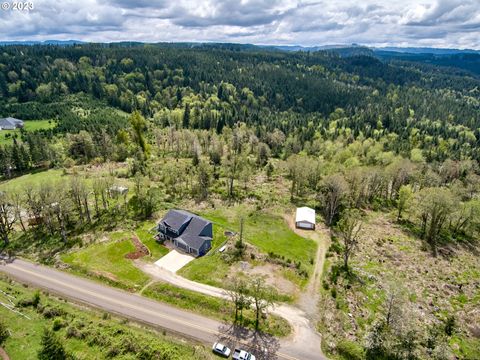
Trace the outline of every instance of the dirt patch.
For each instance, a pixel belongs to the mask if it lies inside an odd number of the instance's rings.
[[[148,248],[135,236],[133,236],[131,240],[134,245],[136,250],[134,252],[126,254],[125,258],[133,260],[138,259],[144,256],[150,255],[150,252]]]
[[[96,243],[102,243],[110,241],[110,238],[105,234],[104,233],[101,237],[97,234],[93,233],[87,233],[80,236],[83,246],[87,246]]]
[[[115,282],[119,279],[113,274],[105,271],[92,271],[92,275],[93,274],[96,276],[102,277],[110,280]]]
[[[9,356],[8,355],[5,350],[1,347],[0,348],[0,357],[4,360],[10,360]]]
[[[230,277],[232,277],[236,274],[241,271],[248,276],[258,275],[265,276],[265,280],[267,284],[277,289],[280,293],[287,294],[296,294],[298,291],[298,287],[292,282],[286,279],[278,273],[279,271],[278,266],[271,264],[266,264],[252,267],[250,266],[248,267],[242,266],[242,262],[236,264],[231,268],[230,273]]]

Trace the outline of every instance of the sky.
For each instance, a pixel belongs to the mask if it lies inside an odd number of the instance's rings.
[[[310,0],[103,0],[31,0],[34,9],[29,11],[12,10],[13,0],[0,0],[2,7],[0,11],[0,40],[66,40],[71,39],[95,42],[137,41],[150,42],[227,42],[269,45],[296,45],[311,46],[333,44],[360,44],[370,46],[381,46],[459,48],[480,49],[480,0]],[[8,3],[9,10],[4,10],[4,3]]]

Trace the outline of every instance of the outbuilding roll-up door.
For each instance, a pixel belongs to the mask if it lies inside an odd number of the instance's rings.
[[[299,221],[301,222],[297,222],[296,225],[299,228],[310,229],[314,229],[315,225],[304,221]]]

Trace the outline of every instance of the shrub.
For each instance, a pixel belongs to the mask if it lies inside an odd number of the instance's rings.
[[[336,284],[337,282],[337,280],[340,274],[341,269],[339,265],[333,265],[329,274],[329,279],[331,283]]]
[[[337,345],[337,350],[338,354],[342,356],[345,360],[360,360],[364,359],[364,351],[362,347],[357,343],[347,340],[343,340],[339,341]]]
[[[45,306],[43,309],[42,313],[44,317],[44,318],[49,319],[60,316],[64,315],[65,313],[63,309],[57,307]]]
[[[445,329],[445,334],[449,336],[452,336],[455,331],[456,325],[456,320],[454,315],[449,315],[445,322],[445,326],[444,331]]]
[[[331,290],[331,296],[334,298],[338,297],[337,296],[337,291],[335,287],[332,287]]]
[[[32,306],[36,308],[39,305],[40,301],[41,300],[39,291],[36,291],[33,296],[32,301]]]
[[[32,297],[32,298],[21,299],[17,301],[17,306],[20,307],[27,307],[31,306],[35,308],[37,308],[39,307],[41,298],[40,299],[40,294],[37,290]]]
[[[57,318],[53,321],[52,328],[53,331],[57,331],[60,330],[63,326],[64,328],[64,323],[61,319]]]
[[[67,338],[71,338],[82,339],[84,338],[84,335],[80,329],[79,329],[74,325],[70,325],[66,330],[66,334]]]
[[[333,241],[330,246],[328,250],[328,251],[332,253],[341,254],[342,250],[342,247],[338,241]]]
[[[329,288],[329,283],[327,281],[323,280],[322,285],[325,290],[328,290]]]
[[[3,345],[9,336],[9,333],[6,327],[3,323],[4,322],[0,322],[0,346]]]

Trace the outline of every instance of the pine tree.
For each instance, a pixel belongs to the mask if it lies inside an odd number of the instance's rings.
[[[62,343],[55,333],[51,329],[45,328],[42,336],[41,343],[41,348],[38,354],[38,360],[66,360],[67,356],[66,352]]]
[[[190,122],[190,107],[189,103],[186,103],[184,111],[183,120],[182,124],[184,129],[189,128]]]

